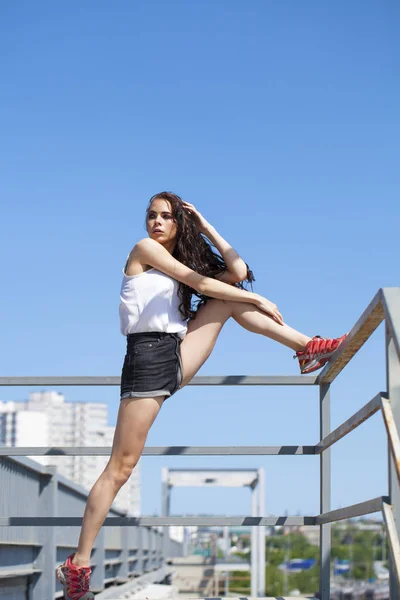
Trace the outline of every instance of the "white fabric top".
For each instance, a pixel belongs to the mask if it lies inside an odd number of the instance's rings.
[[[180,299],[178,295],[179,282],[154,268],[152,268],[138,275],[127,276],[123,269],[123,278],[121,287],[119,313],[120,317],[120,329],[123,336],[132,333],[155,331],[179,334],[182,339],[185,335],[187,330],[187,324],[179,310]]]

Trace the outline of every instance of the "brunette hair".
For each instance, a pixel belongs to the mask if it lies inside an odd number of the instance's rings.
[[[183,207],[183,202],[181,198],[171,192],[161,192],[151,197],[146,211],[146,221],[152,202],[156,199],[163,199],[170,203],[173,218],[177,226],[176,244],[172,256],[191,269],[202,275],[213,278],[227,270],[227,266],[223,259],[211,245],[208,239],[199,231],[193,218]],[[206,303],[209,297],[180,282],[178,292],[181,302],[179,309],[184,319],[195,318],[196,312],[200,306]],[[247,276],[244,281],[251,284],[256,279],[247,264]],[[240,288],[245,289],[243,282],[232,284]],[[193,296],[198,298],[193,303]]]

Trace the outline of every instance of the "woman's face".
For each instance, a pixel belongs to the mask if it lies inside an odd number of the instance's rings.
[[[166,246],[170,246],[175,243],[177,231],[177,225],[172,214],[171,204],[165,200],[156,198],[152,203],[148,211],[146,224],[149,237]]]

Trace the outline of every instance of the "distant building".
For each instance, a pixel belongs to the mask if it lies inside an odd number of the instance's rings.
[[[169,526],[169,532],[170,538],[178,542],[182,543],[190,539],[194,541],[197,537],[198,526]]]
[[[66,402],[63,394],[53,391],[31,393],[27,401],[0,402],[0,443],[9,446],[40,446],[44,447],[65,446],[111,446],[115,428],[108,426],[108,407],[106,403]],[[109,456],[31,456],[31,458],[44,465],[56,465],[58,472],[89,491],[109,460]],[[133,516],[140,516],[140,469],[138,464],[129,480],[119,492],[114,503],[117,508],[128,511]]]

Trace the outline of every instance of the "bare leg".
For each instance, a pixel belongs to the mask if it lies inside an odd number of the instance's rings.
[[[205,306],[200,308],[195,319],[189,322],[187,334],[181,345],[181,354],[183,366],[183,380],[182,387],[188,383],[206,360],[214,347],[216,340],[225,322],[232,316],[241,326],[250,331],[270,338],[296,351],[304,349],[310,338],[286,325],[279,325],[274,320],[251,304],[242,302],[232,302],[213,299],[208,301]]]
[[[139,459],[147,437],[148,432],[158,413],[162,404],[164,397],[153,398],[127,399],[121,401],[118,416],[111,457],[105,469],[94,485],[89,495],[85,509],[78,547],[72,562],[77,566],[89,566],[91,553],[94,542],[115,497],[122,486],[129,478],[134,467]]]

